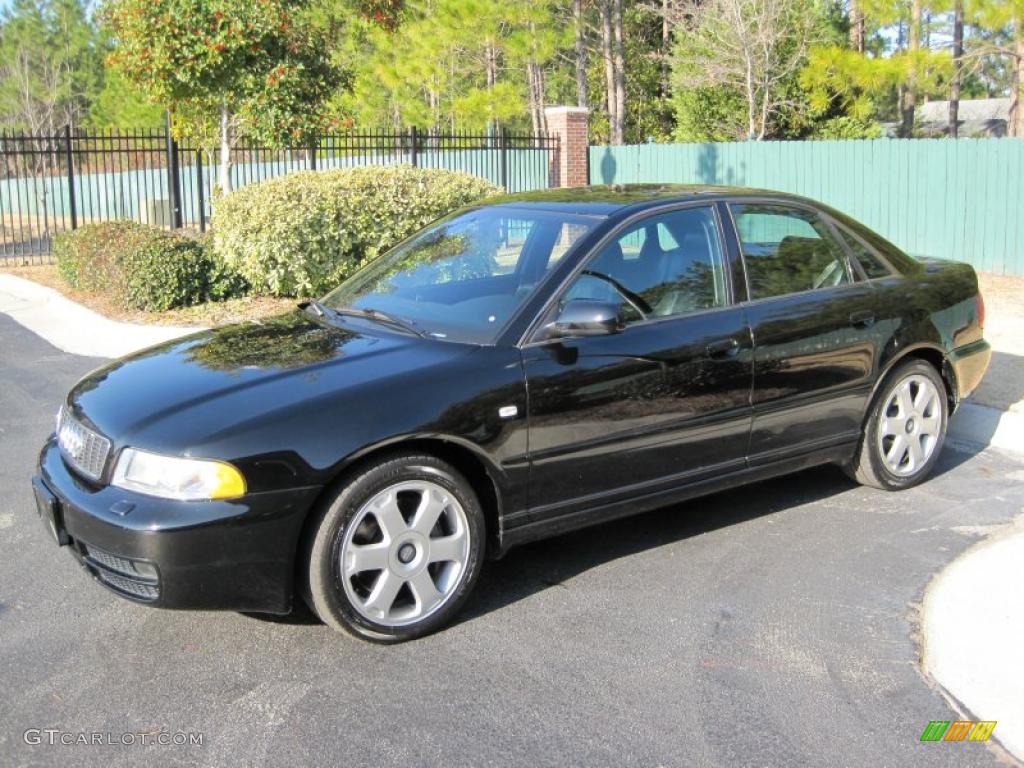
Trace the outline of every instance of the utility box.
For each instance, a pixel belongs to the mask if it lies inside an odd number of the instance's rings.
[[[147,224],[162,228],[170,228],[171,224],[170,207],[170,201],[165,198],[146,198],[141,201],[140,219],[141,223]]]

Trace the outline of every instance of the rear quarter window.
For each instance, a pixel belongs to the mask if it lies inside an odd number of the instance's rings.
[[[914,274],[921,270],[921,263],[907,254],[880,235],[853,219],[837,211],[826,209],[830,216],[842,226],[860,238],[887,262],[897,274],[905,275]]]
[[[888,277],[894,274],[893,269],[877,254],[856,237],[844,228],[839,228],[840,236],[848,247],[854,260],[860,267],[867,279],[876,279]]]

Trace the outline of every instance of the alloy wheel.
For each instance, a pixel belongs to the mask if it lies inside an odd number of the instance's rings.
[[[933,382],[923,375],[914,374],[900,380],[892,390],[880,414],[877,433],[880,454],[887,470],[894,475],[901,477],[909,477],[921,470],[928,462],[935,450],[941,436],[943,413],[941,395]]]
[[[453,493],[437,483],[417,480],[396,483],[377,493],[358,510],[348,526],[341,545],[339,561],[340,576],[346,594],[355,610],[374,623],[389,627],[407,626],[423,620],[439,610],[455,593],[465,572],[470,553],[470,532],[465,511]]]

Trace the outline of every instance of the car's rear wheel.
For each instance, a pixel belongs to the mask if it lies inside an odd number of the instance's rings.
[[[326,624],[365,639],[380,642],[400,642],[435,631],[450,621],[471,591],[482,564],[485,536],[484,516],[471,486],[452,466],[429,455],[390,456],[367,467],[339,490],[324,508],[318,525],[310,531],[308,542],[309,563],[307,599],[313,609]]]
[[[910,487],[925,479],[937,461],[945,439],[948,419],[948,403],[945,385],[933,366],[923,360],[912,360],[899,366],[887,376],[877,394],[867,418],[858,452],[848,471],[859,483],[887,490],[898,490]]]

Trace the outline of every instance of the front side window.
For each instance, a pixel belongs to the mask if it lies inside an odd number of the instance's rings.
[[[588,261],[580,274],[562,297],[562,305],[569,300],[590,300],[614,303],[620,306],[620,315],[625,323],[648,319],[674,316],[725,305],[727,301],[725,274],[715,214],[710,206],[683,209],[650,217],[630,227]]]
[[[808,210],[772,204],[734,204],[730,206],[735,223],[746,268],[750,298],[754,300],[840,285],[851,281],[843,248],[820,217]]]
[[[376,260],[325,297],[322,303],[331,309],[374,311],[396,318],[434,338],[473,343],[493,343],[502,327],[527,299],[542,278],[580,238],[600,222],[598,218],[495,205],[456,215],[436,224]]]

